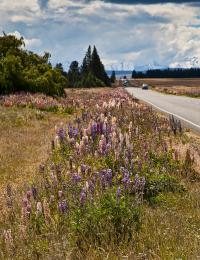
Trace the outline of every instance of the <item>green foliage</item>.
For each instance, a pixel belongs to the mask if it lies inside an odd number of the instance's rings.
[[[50,95],[63,95],[64,89],[67,85],[67,80],[62,67],[60,65],[53,69],[52,66],[49,62],[50,54],[46,52],[42,57],[36,54],[28,51],[21,47],[25,46],[23,39],[24,38],[18,39],[14,36],[4,34],[4,36],[0,37],[0,94],[8,94],[21,91],[36,92],[41,92]]]
[[[69,87],[75,87],[77,86],[77,82],[79,82],[80,78],[79,65],[77,61],[73,61],[70,66],[68,73]]]
[[[103,64],[102,63],[98,54],[96,47],[94,45],[94,47],[91,60],[91,70],[95,77],[96,77],[105,83],[105,85],[109,86],[110,85],[110,81],[109,77],[108,77]]]
[[[96,77],[90,72],[89,73],[83,76],[82,77],[80,81],[80,82],[77,83],[77,86],[80,87],[92,87],[90,88],[95,87],[105,87],[105,86],[104,82],[103,82]]]
[[[134,232],[140,228],[141,208],[134,203],[128,196],[123,196],[120,200],[120,204],[116,199],[116,193],[115,189],[113,193],[110,192],[105,194],[100,198],[99,202],[94,204],[88,203],[87,208],[80,208],[76,210],[72,216],[72,225],[77,238],[76,243],[80,249],[83,248],[88,251],[87,245],[92,244],[97,248],[102,246],[103,248],[107,247],[111,248],[113,244],[114,245],[120,245],[121,243],[125,244],[133,239],[134,239]]]
[[[110,86],[110,80],[101,61],[96,48],[95,45],[92,53],[91,49],[91,46],[89,46],[80,68],[79,70],[78,63],[77,61],[73,61],[70,66],[68,74],[69,84],[70,87],[84,87],[88,88],[93,87],[101,87]]]
[[[185,187],[180,183],[178,179],[172,176],[165,174],[154,174],[149,176],[148,176],[146,184],[145,193],[145,198],[151,201],[151,200],[157,196],[162,193],[175,192],[181,192],[185,191]]]

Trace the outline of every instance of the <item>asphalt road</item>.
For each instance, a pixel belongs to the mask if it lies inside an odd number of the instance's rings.
[[[143,90],[139,88],[129,87],[125,89],[129,92],[129,93],[134,95],[137,98],[144,101],[144,102],[148,103],[157,109],[161,111],[169,114],[173,114],[176,118],[178,118],[186,123],[186,125],[200,132],[200,99],[178,96],[168,95],[162,94],[158,92],[150,90]]]

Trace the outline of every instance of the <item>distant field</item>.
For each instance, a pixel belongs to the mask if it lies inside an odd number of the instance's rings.
[[[183,78],[179,79],[173,78],[162,78],[160,79],[156,78],[152,78],[150,79],[135,79],[134,82],[139,85],[145,83],[146,83],[152,86],[153,87],[175,87],[179,86],[186,87],[200,87],[200,78]]]
[[[132,81],[133,85],[138,87],[142,86],[143,83],[145,83],[152,87],[153,90],[163,93],[167,94],[178,95],[182,95],[191,97],[198,98],[200,97],[200,79],[198,78],[191,78],[193,79],[187,78],[176,79],[174,78],[164,78],[160,79],[154,78],[156,79],[137,79]]]

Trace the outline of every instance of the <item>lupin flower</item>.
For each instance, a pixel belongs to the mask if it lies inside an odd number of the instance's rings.
[[[73,174],[72,177],[72,181],[75,185],[76,184],[82,180],[82,177],[81,176],[77,174]]]
[[[60,139],[58,135],[56,135],[54,141],[54,146],[55,148],[59,148],[60,146]]]
[[[51,216],[50,212],[49,203],[48,204],[46,197],[43,202],[43,208],[45,220],[46,223],[49,224],[51,220]]]
[[[121,188],[119,186],[116,193],[117,201],[118,202],[119,202],[121,195]]]
[[[40,215],[42,212],[42,203],[41,202],[37,202],[36,207],[36,215]]]
[[[97,124],[95,123],[93,123],[91,127],[91,135],[93,140],[95,140],[95,139],[97,132]]]
[[[124,185],[125,190],[127,190],[129,187],[131,182],[130,177],[130,176],[129,172],[125,172],[124,175],[123,180],[122,178],[122,182]]]
[[[73,136],[73,128],[71,124],[69,124],[68,127],[68,132],[69,138],[72,138]]]
[[[82,189],[80,196],[80,203],[82,207],[86,202],[86,199],[87,197],[85,189]]]
[[[34,199],[35,200],[36,200],[38,195],[36,187],[33,185],[31,189],[32,195]]]
[[[91,195],[93,196],[95,189],[94,183],[90,180],[88,182],[88,189]]]
[[[66,130],[63,128],[58,128],[57,131],[57,135],[60,139],[62,141],[65,139],[66,135]]]
[[[136,174],[135,177],[134,181],[134,185],[136,189],[139,188],[140,184],[140,179],[138,174]]]
[[[54,187],[57,187],[58,183],[57,176],[52,172],[51,171],[50,176]]]
[[[32,193],[32,191],[30,189],[28,192],[27,190],[26,196],[28,200],[30,200]]]
[[[44,173],[45,167],[45,165],[44,164],[40,164],[39,169],[39,170],[40,173]]]
[[[107,183],[109,186],[112,186],[112,176],[113,178],[112,174],[112,170],[110,169],[109,168],[106,172],[106,176],[105,174]]]
[[[11,250],[14,245],[13,240],[12,233],[11,229],[7,229],[9,230],[4,230],[4,233],[3,234],[6,247],[7,251]]]
[[[67,203],[66,200],[61,200],[63,201],[59,201],[58,206],[59,209],[62,214],[66,213],[68,209]]]
[[[55,199],[54,195],[51,195],[50,198],[49,202],[50,202],[51,205],[55,200]]]
[[[23,205],[23,207],[27,207],[28,203],[28,201],[27,197],[24,197],[22,201]]]
[[[63,191],[58,191],[58,198],[61,198],[63,195]]]
[[[81,167],[81,173],[84,175],[86,173],[87,167],[86,165],[82,164]]]

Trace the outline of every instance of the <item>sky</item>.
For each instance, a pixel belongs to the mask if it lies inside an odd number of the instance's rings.
[[[45,51],[51,52],[51,60],[53,64],[60,62],[67,68],[72,60],[77,60],[81,62],[89,44],[96,45],[103,62],[107,69],[121,70],[122,69],[130,70],[140,68],[147,66],[152,68],[161,66],[172,67],[180,67],[200,66],[200,1],[178,1],[138,0],[101,0],[30,0],[0,0],[0,33],[14,34],[18,37],[23,36],[26,44],[26,48],[42,55]]]

